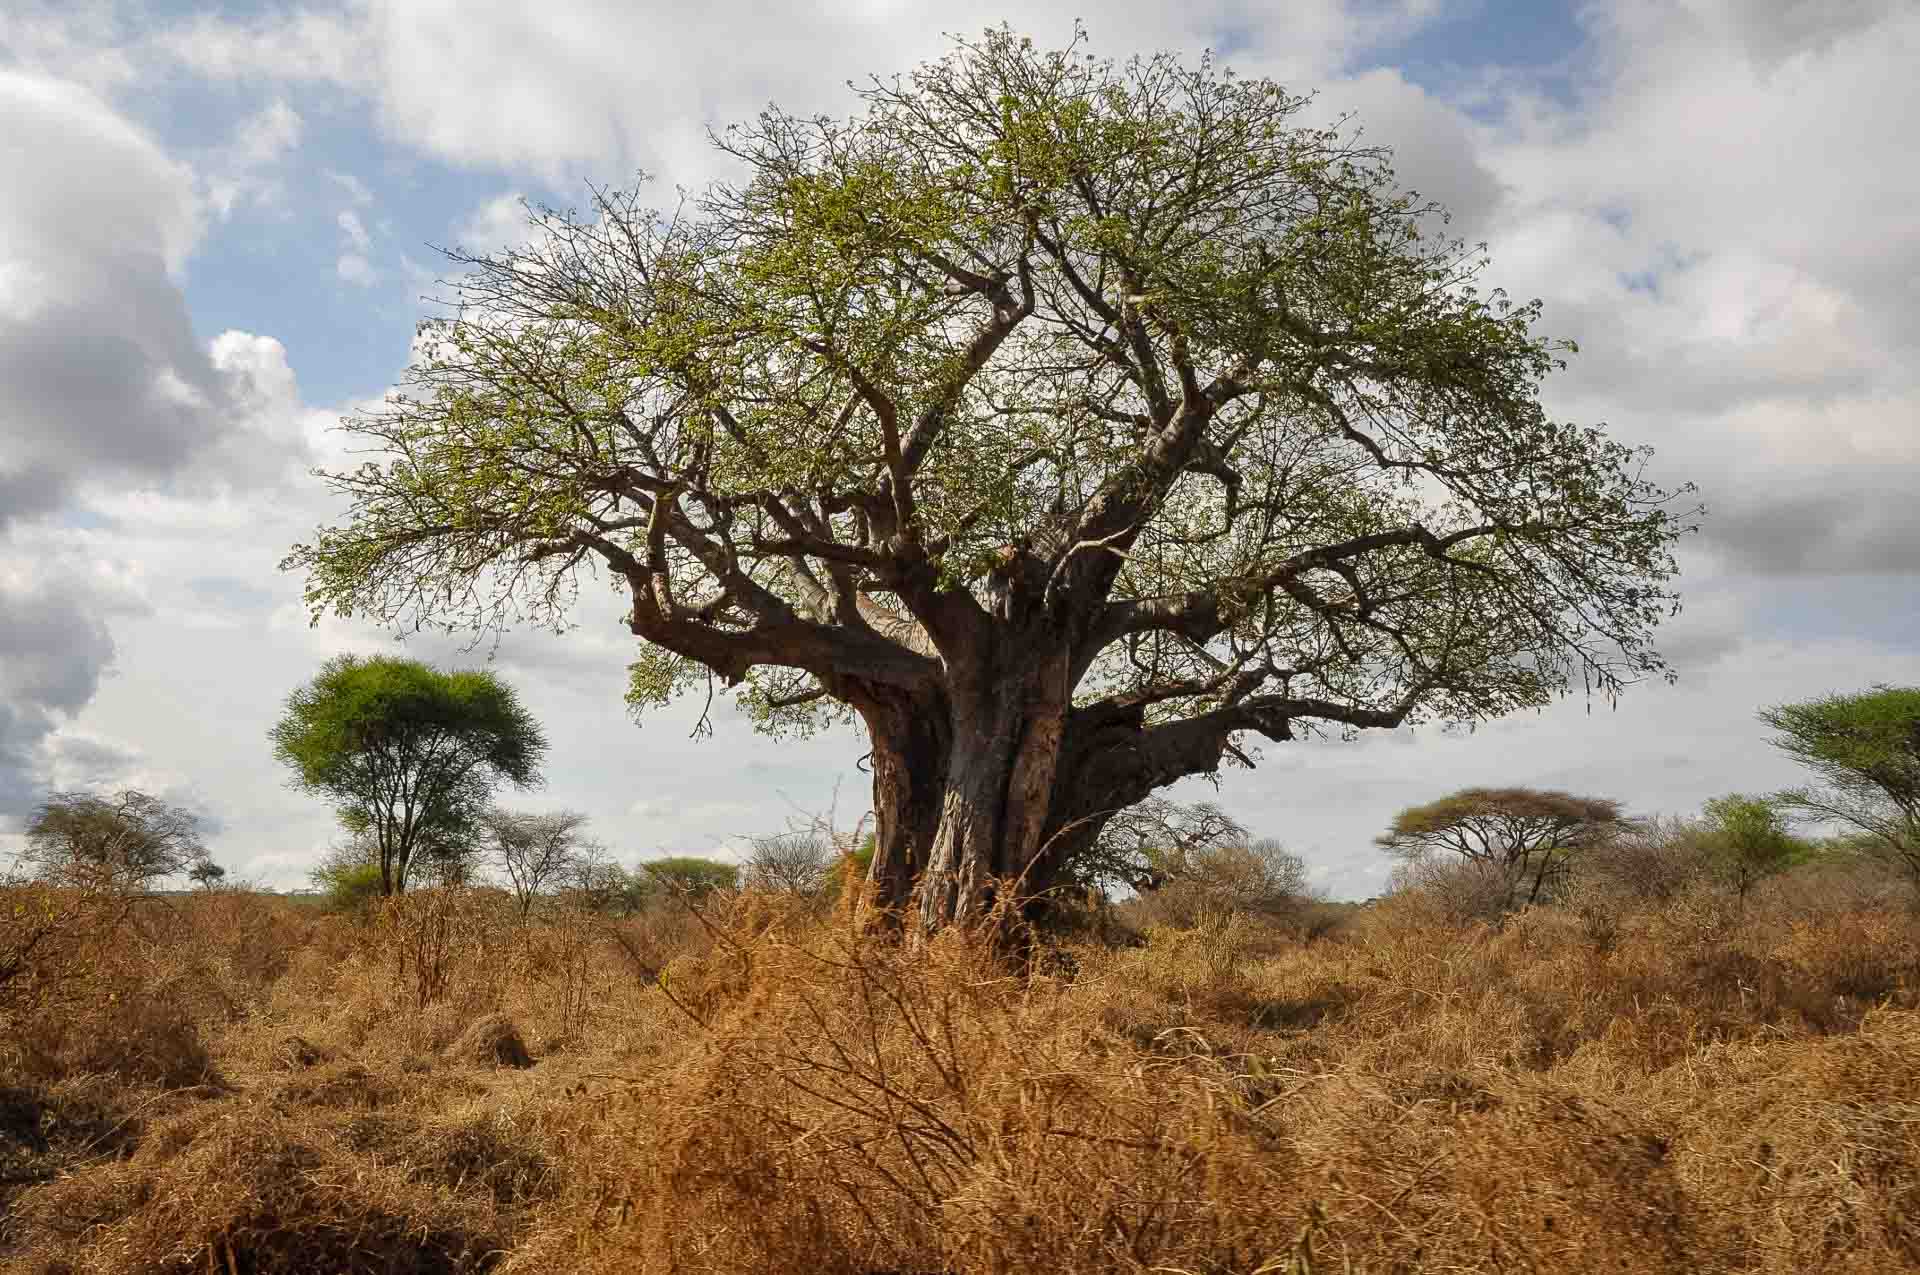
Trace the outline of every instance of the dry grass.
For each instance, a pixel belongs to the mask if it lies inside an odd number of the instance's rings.
[[[485,891],[421,897],[364,921],[305,913],[272,898],[228,893],[94,915],[45,948],[61,964],[12,981],[0,1028],[0,1271],[452,1271],[1192,1272],[1623,1270],[1746,1272],[1909,1270],[1920,1261],[1920,928],[1901,900],[1826,867],[1770,885],[1742,912],[1696,885],[1655,901],[1579,900],[1490,923],[1460,922],[1451,901],[1413,892],[1308,930],[1211,912],[1115,948],[1086,940],[1018,970],[955,938],[909,954],[793,897],[744,895],[615,922],[554,909],[527,928]]]

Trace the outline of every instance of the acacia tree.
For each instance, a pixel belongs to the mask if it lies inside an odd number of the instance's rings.
[[[640,863],[637,870],[654,887],[687,897],[699,898],[721,889],[733,889],[738,885],[740,874],[739,865],[695,856],[668,856]]]
[[[409,659],[343,655],[328,661],[314,680],[293,692],[270,735],[276,756],[292,769],[294,786],[332,797],[343,825],[379,866],[382,895],[401,893],[418,862],[458,869],[465,859],[468,838],[494,787],[503,782],[526,788],[536,783],[547,743],[540,728],[514,691],[488,670],[442,671]]]
[[[190,810],[141,791],[130,789],[111,795],[73,791],[49,793],[28,823],[22,860],[40,879],[67,884],[144,889],[163,878],[184,872],[195,874],[212,865],[199,833],[200,818]]]
[[[1438,208],[1396,188],[1386,152],[1301,121],[1309,99],[1166,55],[1113,64],[1072,49],[1045,53],[1002,29],[898,80],[872,82],[847,121],[769,111],[715,139],[747,175],[654,213],[636,192],[596,191],[591,215],[534,209],[531,243],[484,256],[460,253],[455,312],[426,326],[406,390],[346,425],[389,459],[327,476],[352,512],[291,553],[314,610],[482,630],[522,619],[562,625],[583,568],[601,567],[632,607],[623,622],[641,642],[628,697],[641,710],[717,676],[770,731],[857,717],[872,742],[875,898],[902,907],[917,890],[922,928],[981,917],[999,878],[1037,895],[1115,814],[1175,780],[1252,759],[1251,739],[1480,719],[1543,703],[1578,681],[1605,694],[1664,667],[1649,638],[1671,605],[1672,545],[1685,519],[1641,473],[1643,454],[1544,412],[1536,391],[1569,345],[1533,334],[1538,308],[1478,290],[1482,254],[1444,236]]]
[[[1833,695],[1801,703],[1776,706],[1760,712],[1761,720],[1778,732],[1771,743],[1813,771],[1820,783],[1775,794],[1772,800],[1778,806],[1816,821],[1839,823],[1864,836],[1866,845],[1904,870],[1916,886],[1920,886],[1920,687],[1877,686],[1866,692]]]
[[[202,889],[210,891],[221,885],[228,875],[227,869],[208,858],[193,865],[188,871],[189,878]]]
[[[1779,807],[1768,799],[1741,794],[1731,794],[1707,801],[1703,811],[1714,862],[1729,886],[1734,890],[1742,907],[1754,886],[1788,869],[1808,848],[1791,834]]]
[[[1494,873],[1505,886],[1505,907],[1520,902],[1524,890],[1526,903],[1538,902],[1547,886],[1565,875],[1571,853],[1611,837],[1624,826],[1619,802],[1528,788],[1468,788],[1427,804],[1403,809],[1375,843],[1410,863],[1445,854]]]
[[[529,915],[535,898],[545,889],[577,875],[576,869],[589,848],[583,833],[588,817],[573,811],[534,813],[491,809],[480,815],[479,826],[486,839],[488,859],[506,878],[523,918]]]

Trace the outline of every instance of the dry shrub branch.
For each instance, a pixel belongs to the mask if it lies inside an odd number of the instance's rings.
[[[420,891],[372,918],[324,915],[242,891],[173,898],[24,940],[79,897],[9,891],[0,939],[60,968],[17,976],[0,1013],[0,1272],[294,1271],[881,1272],[1374,1272],[1628,1269],[1739,1273],[1911,1270],[1920,1257],[1920,933],[1902,895],[1825,862],[1755,885],[1746,901],[1632,851],[1554,904],[1479,922],[1436,886],[1411,889],[1309,931],[1291,914],[1164,910],[1123,947],[1074,938],[1057,959],[1010,961],[951,933],[916,951],[788,889],[663,898],[622,917],[559,899],[524,920],[510,895],[468,887]]]

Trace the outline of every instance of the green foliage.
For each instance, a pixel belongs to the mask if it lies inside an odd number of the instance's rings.
[[[313,681],[289,695],[283,716],[271,732],[275,756],[291,769],[295,786],[331,797],[348,832],[371,839],[385,894],[404,889],[419,852],[450,862],[457,858],[494,787],[502,781],[524,787],[537,783],[546,745],[543,732],[512,690],[488,670],[444,672],[414,660],[344,655],[327,662]]]
[[[719,889],[734,889],[738,883],[740,869],[738,865],[710,859],[688,856],[670,856],[641,863],[639,869],[658,889],[697,898]]]
[[[1779,807],[1766,798],[1732,793],[1706,802],[1703,812],[1711,853],[1717,868],[1743,901],[1755,885],[1811,857],[1811,845],[1793,836]]]
[[[661,214],[636,191],[599,191],[590,217],[536,208],[532,242],[489,257],[459,257],[458,317],[428,323],[405,392],[346,425],[385,459],[327,476],[351,513],[290,553],[313,611],[480,630],[524,620],[563,627],[583,564],[611,570],[649,647],[632,663],[628,702],[645,710],[718,675],[766,729],[807,728],[849,715],[848,687],[862,677],[897,687],[926,674],[927,631],[957,593],[990,605],[1010,563],[1030,560],[1050,606],[1148,603],[1166,608],[1162,623],[1115,631],[1078,666],[1081,698],[1136,693],[1154,722],[1234,708],[1236,728],[1284,734],[1324,719],[1357,728],[1422,716],[1471,721],[1546,702],[1574,683],[1607,691],[1665,669],[1649,637],[1671,607],[1672,543],[1687,525],[1643,474],[1645,455],[1543,411],[1538,385],[1573,347],[1533,332],[1540,305],[1481,288],[1482,253],[1444,234],[1442,211],[1399,189],[1386,151],[1302,122],[1310,98],[1166,55],[1113,63],[994,31],[903,78],[875,80],[852,119],[769,111],[715,141],[742,176]],[[1247,688],[1281,684],[1284,669],[1285,725]]]
[[[1837,823],[1864,839],[1871,850],[1901,866],[1920,888],[1920,687],[1877,686],[1866,692],[1833,695],[1797,704],[1780,705],[1762,711],[1759,718],[1778,733],[1771,742],[1813,772],[1820,782],[1774,795],[1773,801],[1782,808],[1818,822]]]
[[[637,713],[720,683],[761,730],[803,732],[856,717],[874,735],[875,774],[1023,775],[1022,783],[938,795],[895,784],[879,880],[900,907],[917,864],[941,863],[945,879],[922,894],[921,924],[934,927],[984,906],[985,880],[1028,872],[1038,892],[1108,817],[1182,778],[1254,760],[1255,740],[1494,718],[1580,688],[1604,695],[1668,670],[1651,639],[1673,608],[1674,545],[1694,515],[1646,477],[1648,453],[1547,413],[1539,391],[1572,345],[1535,331],[1541,308],[1483,285],[1484,252],[1446,235],[1444,211],[1399,188],[1387,153],[1347,129],[1310,126],[1310,98],[1170,55],[1103,62],[1081,46],[1044,51],[1003,27],[907,75],[868,82],[851,117],[770,110],[714,138],[737,181],[716,184],[662,213],[637,190],[596,190],[589,213],[536,209],[529,241],[486,256],[463,255],[447,318],[425,324],[403,391],[344,424],[379,459],[326,476],[348,513],[287,555],[313,612],[483,632],[526,621],[565,628],[584,572],[608,574],[642,648],[629,665],[628,702]],[[971,706],[995,701],[1030,720],[973,731]],[[1070,760],[1087,784],[1047,783]]]
[[[1619,802],[1555,791],[1520,788],[1468,788],[1429,803],[1402,810],[1376,844],[1411,864],[1435,857],[1455,857],[1487,882],[1498,881],[1504,890],[1503,908],[1545,900],[1567,877],[1571,855],[1614,836],[1624,828]]]
[[[383,895],[383,881],[380,865],[376,862],[338,863],[323,867],[313,874],[313,882],[325,897],[326,906],[332,910],[346,913],[361,914]]]

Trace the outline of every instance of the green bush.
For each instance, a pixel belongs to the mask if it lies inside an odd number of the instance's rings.
[[[641,863],[638,868],[653,882],[670,891],[700,897],[716,889],[733,889],[738,885],[739,867],[735,864],[689,856],[673,856]]]
[[[377,862],[333,864],[314,872],[314,881],[324,895],[327,908],[335,911],[361,913],[382,896],[382,875]]]
[[[850,868],[854,882],[862,882],[867,879],[876,849],[876,839],[870,832],[862,840],[858,846],[829,865],[823,883],[823,893],[830,898],[838,899],[841,895]]]

